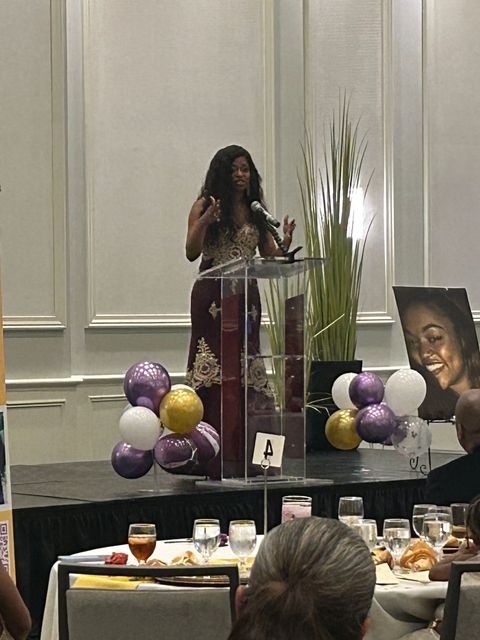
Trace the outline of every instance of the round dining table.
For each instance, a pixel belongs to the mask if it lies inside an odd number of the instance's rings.
[[[398,577],[398,583],[383,585],[377,583],[370,613],[370,623],[364,640],[399,640],[403,636],[427,625],[433,619],[436,608],[445,600],[448,582],[416,582]],[[40,640],[58,640],[58,591],[57,587],[58,575],[58,561],[52,567],[50,574]],[[158,541],[152,557],[168,563],[186,551],[194,551],[193,544],[189,541],[182,540],[178,541]],[[86,551],[70,556],[68,561],[80,562],[89,556],[108,556],[115,552],[127,553],[128,558],[127,563],[136,565],[137,561],[130,552],[129,547],[125,544]],[[216,549],[211,559],[217,562],[232,560],[235,556],[228,545]],[[177,589],[181,587],[141,581],[135,589]],[[258,535],[256,551],[263,537]]]

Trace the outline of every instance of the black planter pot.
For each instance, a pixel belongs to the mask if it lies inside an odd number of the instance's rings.
[[[342,374],[351,372],[360,373],[362,369],[362,361],[357,359],[352,361],[313,361],[311,367],[307,399],[308,403],[315,402],[326,409],[319,411],[307,406],[306,413],[306,441],[307,451],[329,451],[338,450],[330,444],[325,435],[325,427],[328,417],[338,409],[331,398],[331,391],[334,381]]]

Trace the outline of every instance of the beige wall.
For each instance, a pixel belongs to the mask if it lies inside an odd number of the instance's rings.
[[[476,26],[480,19],[480,5],[474,0],[424,0],[411,0],[82,0],[18,0],[0,3],[2,114],[0,121],[0,214],[11,457],[13,464],[107,458],[118,437],[117,421],[125,404],[120,383],[124,372],[133,362],[148,358],[162,362],[177,380],[183,375],[189,336],[189,291],[196,269],[183,256],[186,218],[214,150],[234,141],[250,149],[264,178],[267,199],[273,211],[297,215],[299,205],[296,172],[304,123],[312,125],[317,148],[321,146],[322,122],[336,104],[339,89],[346,87],[369,135],[368,166],[376,170],[366,204],[367,219],[372,218],[363,284],[358,353],[366,367],[386,375],[408,362],[391,292],[392,283],[466,285],[476,317],[480,315],[480,291],[476,275],[477,197],[479,72]],[[450,427],[435,426],[436,446],[446,448],[456,445]]]

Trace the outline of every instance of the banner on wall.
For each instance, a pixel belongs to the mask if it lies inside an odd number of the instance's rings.
[[[6,406],[6,395],[3,338],[3,320],[1,300],[1,289],[0,292],[0,558],[2,565],[13,578],[15,574],[13,530],[12,505],[9,460],[7,417]]]

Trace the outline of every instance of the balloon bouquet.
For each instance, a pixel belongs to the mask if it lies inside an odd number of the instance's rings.
[[[205,465],[218,454],[220,447],[219,434],[210,424],[201,421],[203,414],[203,405],[201,399],[192,388],[182,384],[172,385],[168,371],[159,363],[146,361],[131,365],[124,378],[124,392],[130,404],[124,411],[119,421],[119,429],[123,439],[114,446],[111,458],[113,469],[122,477],[131,479],[141,477],[147,473],[156,461],[164,470],[173,473],[203,473]]]
[[[422,375],[411,369],[403,369],[391,374],[385,385],[376,374],[369,372],[343,374],[336,379],[332,387],[332,398],[339,409],[328,418],[325,429],[325,434],[330,443],[337,449],[348,450],[356,448],[362,440],[371,443],[379,443],[392,446],[400,453],[410,458],[419,457],[428,451],[432,438],[429,426],[423,419],[411,414],[415,412],[426,396],[426,384]]]

